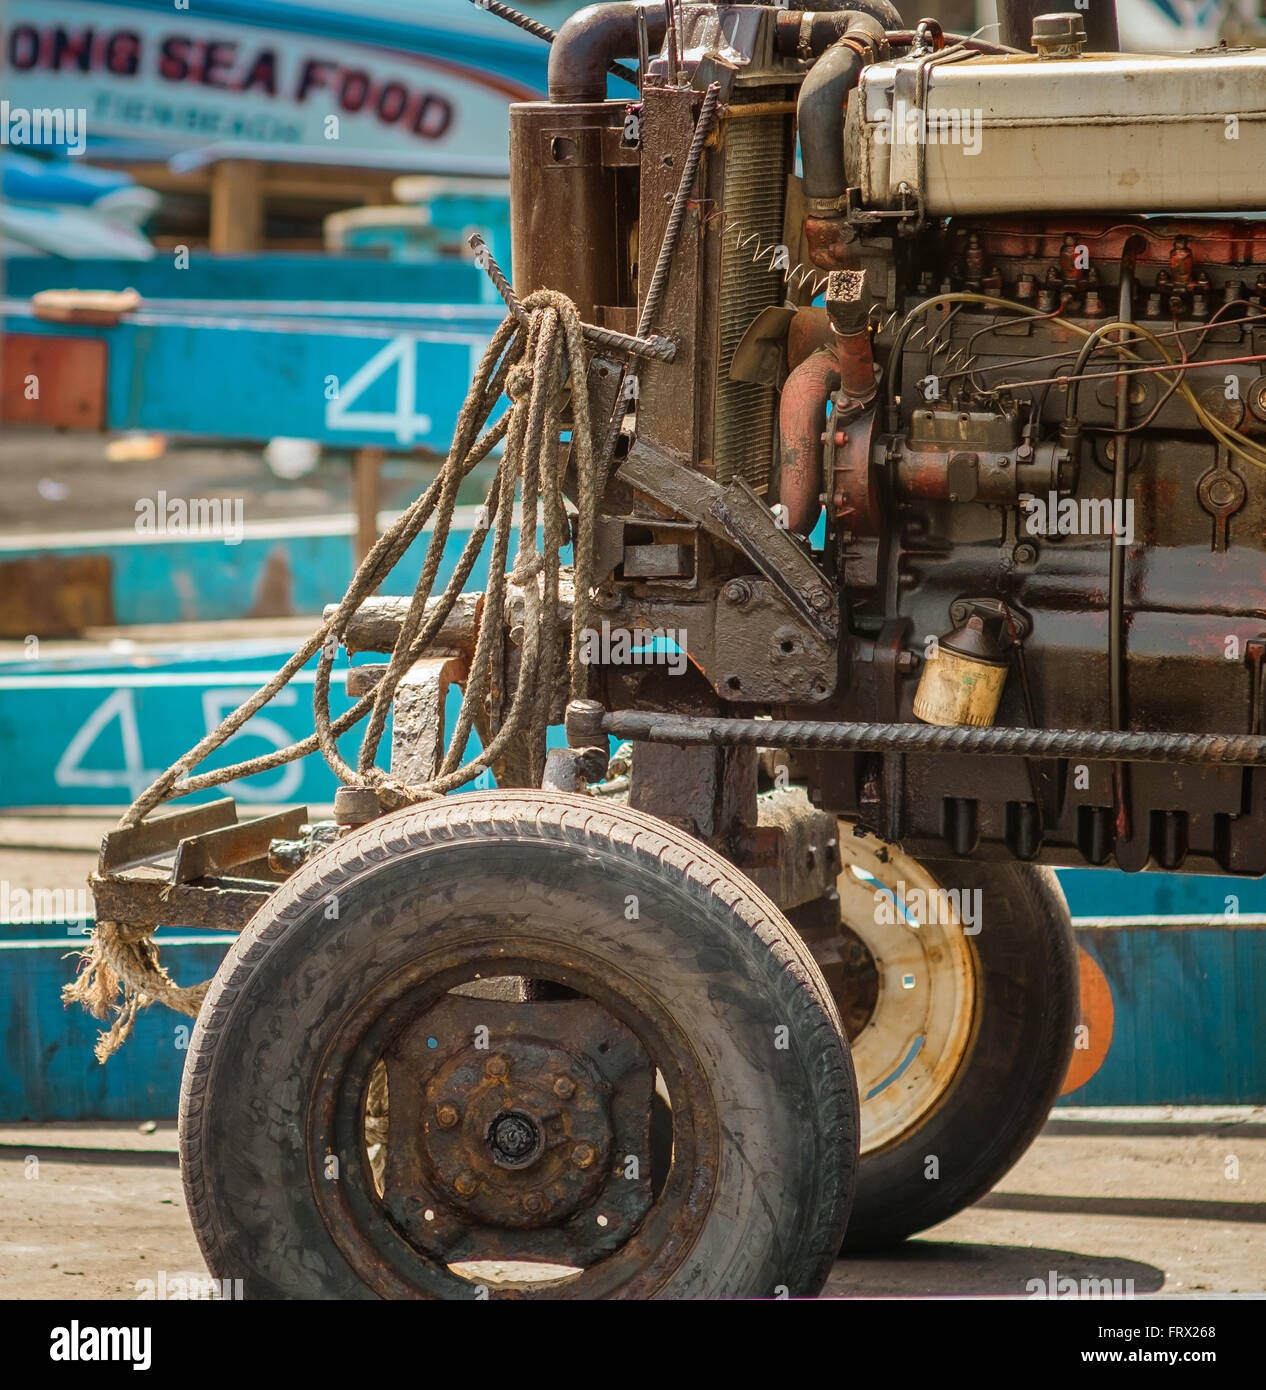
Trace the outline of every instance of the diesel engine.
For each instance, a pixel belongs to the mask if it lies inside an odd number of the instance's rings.
[[[920,855],[1258,874],[1266,870],[1266,772],[1235,756],[1233,740],[1262,734],[1266,574],[1266,223],[1257,218],[1266,153],[1266,55],[1250,50],[1151,57],[1116,53],[1113,15],[1006,9],[1002,44],[947,35],[931,20],[909,28],[884,0],[854,6],[601,4],[573,16],[551,50],[550,100],[511,108],[515,291],[563,290],[592,324],[661,345],[628,369],[595,355],[588,387],[611,404],[610,468],[596,535],[597,607],[611,629],[684,633],[688,675],[609,666],[596,672],[608,708],[772,721],[770,744],[795,721],[872,729],[870,738],[800,738],[772,759],[820,803]],[[609,63],[636,61],[637,94],[607,98]]]

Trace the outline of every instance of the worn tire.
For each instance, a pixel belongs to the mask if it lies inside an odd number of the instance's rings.
[[[966,1052],[945,1095],[922,1121],[874,1152],[863,1152],[845,1250],[856,1251],[891,1245],[948,1219],[986,1194],[1021,1157],[1042,1129],[1068,1070],[1080,1005],[1076,948],[1066,902],[1052,870],[1028,865],[956,863],[927,865],[944,887],[981,891],[984,908],[983,926],[972,942],[976,968],[975,1016]]]
[[[370,824],[324,852],[285,884],[230,949],[201,1010],[187,1056],[180,1105],[180,1151],[189,1214],[209,1267],[217,1277],[243,1278],[248,1298],[353,1299],[380,1296],[471,1297],[470,1287],[443,1270],[401,1293],[367,1287],[331,1235],[312,1190],[305,1142],[312,1081],[339,1022],[377,981],[390,979],[469,927],[480,904],[514,950],[549,941],[650,994],[689,1042],[708,1084],[718,1123],[720,1161],[710,1204],[692,1243],[636,1297],[812,1296],[823,1286],[845,1230],[856,1167],[857,1103],[850,1058],[831,996],[809,953],[773,904],[718,855],[652,816],[596,804],[591,798],[543,792],[492,791],[414,807]],[[627,894],[640,898],[638,920],[624,919]],[[337,897],[336,921],[324,908]]]

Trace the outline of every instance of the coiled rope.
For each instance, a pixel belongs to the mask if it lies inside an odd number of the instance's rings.
[[[338,607],[274,676],[141,794],[118,823],[132,828],[161,803],[277,767],[318,750],[343,786],[372,788],[385,811],[441,796],[471,782],[518,738],[526,741],[533,784],[541,780],[559,653],[557,608],[562,570],[559,551],[573,539],[562,493],[561,411],[571,382],[571,450],[577,481],[573,619],[568,681],[572,699],[587,694],[587,672],[580,656],[593,564],[597,466],[585,380],[586,352],[578,308],[562,293],[540,290],[523,301],[526,317],[507,316],[489,343],[457,422],[452,446],[437,478],[386,531],[365,557]],[[425,784],[405,784],[375,764],[394,694],[405,675],[435,639],[462,591],[491,533],[490,581],[461,707],[438,774]],[[99,1061],[106,1061],[130,1035],[139,1010],[155,1001],[196,1017],[211,981],[180,987],[161,965],[151,925],[97,922],[74,981],[63,989],[64,1001],[82,1003],[96,1019],[118,1012],[94,1050]],[[432,517],[432,538],[386,672],[375,687],[335,719],[329,706],[331,667],[350,620],[365,599],[375,593]],[[233,736],[317,655],[313,734],[286,748],[196,776],[194,770]],[[441,596],[428,611],[463,481],[504,439],[505,449],[488,492],[482,522],[471,535]],[[523,588],[526,609],[518,680],[507,711],[499,708],[498,682],[504,657],[504,606],[509,581]],[[355,769],[341,757],[336,739],[368,716]],[[462,762],[472,726],[482,714],[492,735],[477,756]],[[517,492],[522,505],[514,567],[507,572]],[[511,405],[490,427],[487,423],[504,393]]]

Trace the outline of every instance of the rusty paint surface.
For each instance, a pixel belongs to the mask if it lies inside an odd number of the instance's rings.
[[[0,340],[0,420],[13,425],[47,426],[72,429],[102,430],[107,427],[106,398],[108,347],[104,339],[23,334],[7,334]]]
[[[90,628],[114,624],[111,559],[106,555],[67,555],[52,553],[0,563],[0,637],[20,639],[32,633],[43,638],[77,636]]]

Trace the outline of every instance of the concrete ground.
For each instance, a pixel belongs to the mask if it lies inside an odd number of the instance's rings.
[[[1255,1294],[1266,1288],[1266,1107],[1145,1110],[1065,1110],[1058,1113],[1020,1164],[981,1203],[889,1253],[838,1261],[824,1296],[1025,1296],[1033,1279],[1060,1278],[1133,1281],[1134,1295]],[[0,1128],[0,1299],[135,1298],[140,1281],[203,1275],[204,1268],[184,1210],[177,1164],[174,1124],[164,1123],[147,1135],[134,1126],[13,1126]]]

